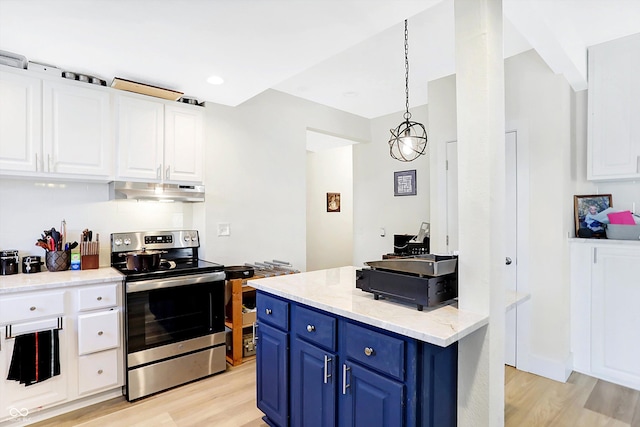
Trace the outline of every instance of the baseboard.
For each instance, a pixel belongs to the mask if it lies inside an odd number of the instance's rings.
[[[570,354],[562,361],[542,357],[534,354],[530,354],[528,360],[529,372],[557,381],[565,383],[573,370],[572,355]]]
[[[50,408],[40,410],[26,413],[22,416],[10,419],[0,422],[0,427],[21,427],[45,420],[69,412],[111,399],[123,396],[122,391],[122,387],[117,388],[93,395],[57,405]]]

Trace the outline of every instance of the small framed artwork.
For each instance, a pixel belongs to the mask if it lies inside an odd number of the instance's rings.
[[[576,235],[578,237],[603,237],[605,232],[603,221],[606,215],[603,211],[612,207],[612,194],[606,194],[602,195],[574,195],[574,216]]]
[[[340,193],[327,193],[327,212],[340,212]]]
[[[394,196],[400,196],[415,195],[417,194],[416,183],[416,170],[409,170],[405,171],[394,172]]]

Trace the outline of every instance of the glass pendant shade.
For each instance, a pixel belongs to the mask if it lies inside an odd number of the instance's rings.
[[[397,160],[408,162],[414,160],[425,152],[427,144],[427,135],[424,126],[420,123],[407,120],[400,124],[397,128],[391,130],[392,138],[389,140],[390,152],[391,157]]]
[[[404,121],[396,128],[391,130],[391,137],[389,141],[390,151],[391,157],[397,160],[407,162],[412,161],[424,154],[427,144],[427,134],[424,126],[420,123],[411,121],[411,114],[409,111],[409,93],[408,82],[409,74],[408,51],[408,33],[407,20],[405,20],[405,82],[406,110],[404,114]]]

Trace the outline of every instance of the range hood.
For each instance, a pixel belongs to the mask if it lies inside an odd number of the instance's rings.
[[[110,200],[119,199],[144,200],[163,201],[169,202],[173,201],[180,202],[204,202],[205,198],[205,190],[203,185],[189,185],[167,184],[117,181],[113,181],[109,183]]]

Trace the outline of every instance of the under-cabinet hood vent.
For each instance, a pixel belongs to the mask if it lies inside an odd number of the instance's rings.
[[[109,183],[110,200],[119,199],[144,200],[171,202],[204,202],[205,198],[205,190],[203,185],[189,185],[163,184],[132,182],[113,181]]]

